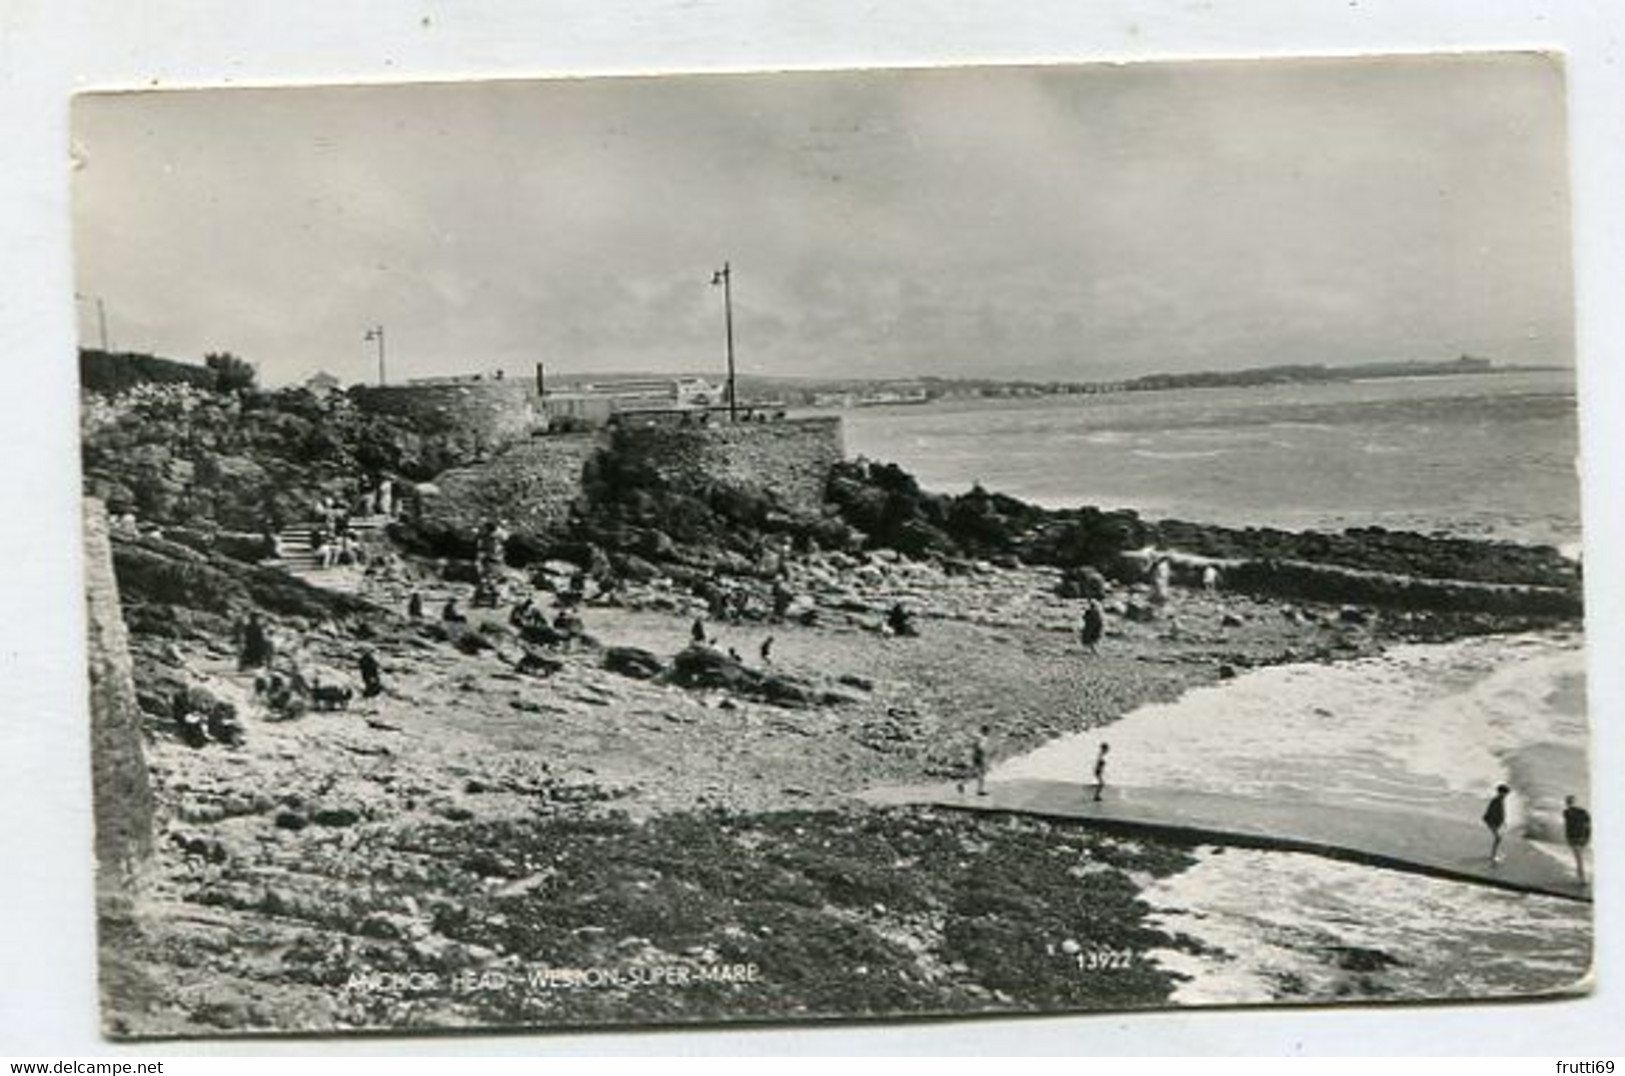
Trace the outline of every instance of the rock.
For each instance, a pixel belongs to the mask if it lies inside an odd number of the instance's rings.
[[[1156,616],[1155,610],[1148,605],[1135,601],[1125,602],[1123,616],[1132,622],[1145,623],[1153,621]]]
[[[320,825],[332,827],[346,827],[355,824],[361,820],[361,813],[353,807],[341,806],[331,806],[317,809],[311,815],[311,820]]]
[[[647,650],[630,646],[611,646],[605,650],[603,658],[604,669],[635,679],[651,679],[665,672],[665,666],[658,656]]]
[[[305,828],[309,823],[309,819],[301,812],[290,809],[284,809],[277,812],[273,820],[275,827],[296,832]]]
[[[673,658],[672,677],[680,685],[692,688],[721,688],[729,690],[742,690],[755,686],[756,676],[739,661],[718,650],[699,644],[692,644]]]
[[[445,561],[441,568],[441,577],[444,581],[474,585],[480,583],[480,574],[478,566],[474,562],[466,560],[454,559]]]
[[[1106,597],[1108,585],[1104,575],[1094,568],[1085,566],[1067,569],[1055,590],[1057,596],[1070,599],[1090,599],[1101,600]]]
[[[1221,619],[1221,626],[1226,627],[1240,627],[1244,624],[1242,618],[1234,613],[1230,612],[1225,612]]]
[[[495,644],[478,630],[465,630],[450,631],[453,646],[460,652],[472,656],[488,650],[494,649]],[[462,625],[454,625],[453,628],[462,628]]]
[[[1218,669],[1218,673],[1219,679],[1224,680],[1234,679],[1238,674],[1234,666],[1227,664],[1221,664]]]
[[[1354,625],[1366,625],[1370,623],[1371,617],[1369,611],[1355,606],[1345,606],[1340,608],[1338,615],[1338,621],[1343,624]]]

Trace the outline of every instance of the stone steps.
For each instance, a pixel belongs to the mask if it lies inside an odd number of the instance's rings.
[[[355,595],[362,589],[363,570],[352,565],[323,567],[313,540],[317,527],[316,523],[306,522],[287,526],[277,534],[278,558],[270,563],[314,586]],[[363,539],[382,533],[392,520],[387,515],[352,517],[347,524],[353,538]]]

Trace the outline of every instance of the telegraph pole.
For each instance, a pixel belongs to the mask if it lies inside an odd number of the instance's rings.
[[[723,288],[724,298],[726,343],[728,371],[727,393],[730,422],[737,422],[736,380],[731,298],[731,267],[729,262],[725,261],[724,266],[715,272],[711,282],[713,286],[719,285]]]
[[[104,299],[99,296],[84,295],[76,292],[75,296],[76,300],[93,300],[95,304],[97,319],[100,348],[103,353],[110,353],[109,344],[108,324]]]
[[[385,331],[383,326],[379,324],[368,330],[364,336],[365,341],[376,341],[379,373],[379,386],[386,384],[385,356]]]

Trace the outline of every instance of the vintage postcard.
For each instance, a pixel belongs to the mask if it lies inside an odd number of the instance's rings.
[[[1550,53],[1484,54],[729,74],[85,94],[74,101],[74,190],[104,1029],[118,1038],[1062,1013],[1234,1004],[1487,1000],[1588,991],[1593,931],[1564,63]]]

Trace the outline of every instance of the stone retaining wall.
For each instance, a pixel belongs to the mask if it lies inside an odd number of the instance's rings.
[[[114,889],[151,853],[154,804],[142,743],[141,714],[137,703],[129,645],[114,568],[105,507],[96,499],[84,500],[85,564],[88,636],[89,724],[91,737],[96,848],[100,886]]]
[[[412,418],[434,432],[458,431],[494,445],[525,437],[544,423],[540,400],[533,381],[521,377],[464,382],[356,387],[350,390],[353,400],[364,410]]]
[[[820,511],[830,470],[844,455],[839,417],[817,417],[733,424],[714,420],[703,426],[671,424],[624,425],[613,430],[613,450],[654,469],[665,481],[678,488],[692,488],[709,481],[776,494],[787,508],[809,512]]]

